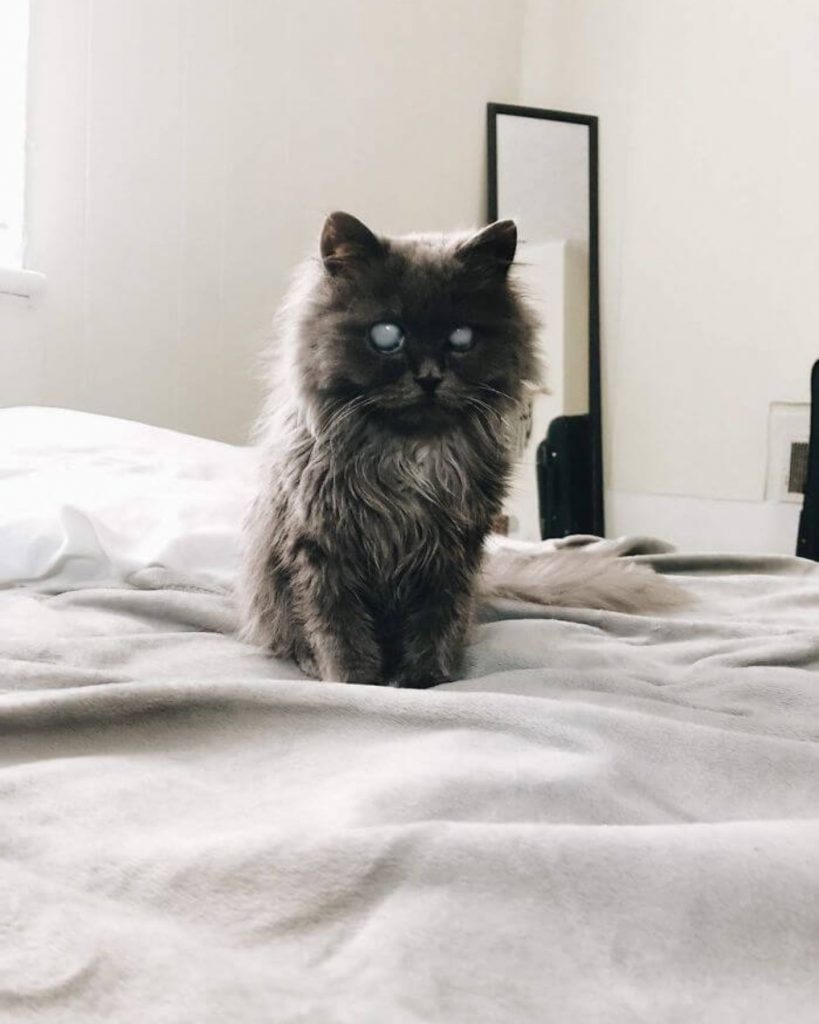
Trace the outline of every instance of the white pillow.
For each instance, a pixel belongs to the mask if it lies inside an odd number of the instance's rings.
[[[95,581],[127,580],[132,572],[151,567],[165,568],[210,585],[229,585],[235,572],[241,522],[254,488],[255,462],[252,450],[134,422],[69,410],[25,407],[0,410],[0,587],[36,583],[43,589],[54,592]]]

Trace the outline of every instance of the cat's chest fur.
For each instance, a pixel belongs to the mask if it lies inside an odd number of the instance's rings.
[[[433,503],[452,501],[462,502],[470,497],[470,480],[466,470],[466,453],[456,442],[448,438],[437,438],[429,440],[418,440],[404,441],[373,452],[377,478],[390,490],[398,490]]]
[[[362,514],[368,510],[376,517],[386,515],[390,520],[406,512],[424,519],[436,508],[453,506],[449,510],[456,519],[464,510],[464,503],[469,504],[472,496],[473,482],[470,468],[471,454],[458,439],[446,438],[416,439],[375,437],[345,452],[318,456],[319,471],[317,483],[331,501],[346,502],[357,506]]]
[[[414,438],[388,436],[370,438],[342,452],[316,448],[298,484],[298,504],[302,512],[304,529],[321,535],[340,551],[347,550],[363,561],[383,569],[409,565],[419,555],[426,563],[434,550],[442,558],[447,549],[458,549],[483,533],[496,504],[481,485],[482,475],[477,454],[460,435],[440,437]]]

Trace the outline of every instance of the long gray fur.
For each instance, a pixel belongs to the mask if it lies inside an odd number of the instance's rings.
[[[377,237],[352,216],[336,212],[327,219],[321,236],[321,259],[305,263],[283,308],[270,364],[270,397],[257,434],[263,457],[260,490],[248,520],[239,595],[243,637],[296,662],[307,674],[340,681],[425,687],[451,679],[457,672],[472,615],[485,538],[501,506],[511,467],[512,423],[528,384],[538,380],[534,319],[508,275],[518,240],[513,222],[500,222],[472,235]],[[405,345],[399,353],[380,354],[368,342],[368,329],[379,321],[401,324]],[[468,324],[477,341],[469,352],[453,352],[447,340],[451,331]]]

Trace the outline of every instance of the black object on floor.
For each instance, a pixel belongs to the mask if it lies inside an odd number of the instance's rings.
[[[803,505],[800,517],[796,553],[799,556],[819,561],[819,360],[812,366],[811,379],[811,415],[807,473]]]
[[[550,423],[546,438],[538,447],[536,463],[538,487],[540,530],[542,539],[562,537],[578,533],[593,533],[594,516],[589,486],[591,458],[591,428],[589,415],[558,416]]]

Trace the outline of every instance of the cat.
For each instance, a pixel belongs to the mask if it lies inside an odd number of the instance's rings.
[[[243,566],[238,589],[242,638],[280,657],[294,659],[307,676],[344,682],[426,688],[457,677],[478,594],[515,595],[546,602],[571,602],[572,577],[578,570],[585,604],[609,607],[673,603],[659,579],[646,571],[626,575],[612,559],[587,560],[499,551],[485,568],[485,540],[502,506],[513,457],[513,423],[539,376],[536,319],[510,275],[517,248],[517,228],[511,220],[499,221],[473,233],[379,237],[354,216],[336,211],[325,220],[320,239],[320,257],[303,264],[278,320],[278,345],[271,350],[269,397],[256,433],[263,465],[259,492],[246,522]]]

